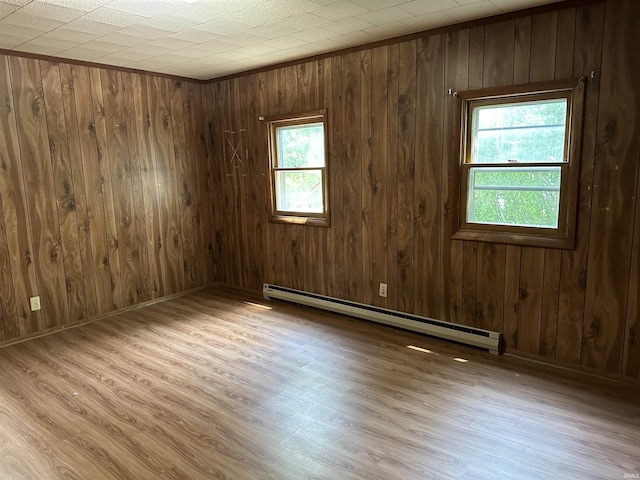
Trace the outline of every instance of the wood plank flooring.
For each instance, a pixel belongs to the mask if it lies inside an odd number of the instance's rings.
[[[0,478],[25,480],[268,479],[620,479],[640,472],[640,387],[563,371],[509,357],[499,357],[405,332],[222,289],[211,289],[0,350]]]

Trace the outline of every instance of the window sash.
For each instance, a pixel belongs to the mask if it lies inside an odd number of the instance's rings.
[[[564,148],[563,155],[563,162],[569,162],[570,139],[571,127],[570,122],[571,116],[572,94],[570,90],[564,90],[557,92],[522,94],[516,97],[511,97],[471,100],[464,102],[465,108],[464,112],[466,133],[464,163],[473,163],[477,165],[482,162],[474,162],[472,157],[474,140],[472,118],[473,120],[475,110],[480,107],[507,105],[510,104],[523,104],[555,99],[565,99],[567,103],[565,118]],[[499,162],[500,165],[514,163],[530,165],[534,163],[543,163],[541,162],[526,162]],[[533,127],[516,127],[519,128],[531,128]],[[536,129],[540,126],[532,126]],[[562,162],[553,162],[557,164]]]
[[[453,144],[454,150],[449,168],[449,179],[453,196],[448,207],[454,212],[450,220],[453,239],[553,248],[570,249],[575,247],[576,224],[578,207],[582,133],[586,77],[582,77],[577,81],[573,79],[508,86],[458,92],[454,96],[454,115],[453,136],[459,140]],[[490,163],[472,162],[470,143],[471,126],[470,107],[474,106],[529,102],[539,99],[567,97],[565,140],[565,154],[563,162],[518,162]],[[552,166],[561,170],[558,229],[496,224],[467,222],[467,216],[469,172],[471,168],[529,168],[538,166]]]
[[[564,198],[568,194],[570,178],[570,164],[553,162],[535,163],[525,163],[507,164],[501,163],[495,164],[469,163],[461,165],[461,193],[462,199],[460,207],[461,211],[460,218],[460,227],[465,230],[481,232],[482,231],[534,235],[541,235],[562,238],[566,232],[568,219],[567,212],[567,203]],[[560,192],[558,220],[557,228],[521,225],[473,222],[468,221],[469,188],[470,169],[484,170],[501,169],[514,169],[514,171],[525,171],[537,167],[545,167],[560,168],[560,185],[556,191]],[[524,187],[518,190],[529,191],[533,189]],[[492,191],[500,188],[491,186]]]
[[[327,206],[326,199],[323,195],[323,212],[306,212],[291,210],[282,210],[277,208],[278,203],[277,199],[278,192],[281,192],[284,187],[278,187],[277,172],[319,171],[321,174],[321,188],[324,194],[326,190],[326,167],[312,168],[313,167],[298,168],[289,167],[285,168],[272,168],[271,176],[271,180],[274,190],[275,188],[273,199],[274,205],[273,210],[276,215],[287,216],[309,217],[312,218],[325,218]],[[284,176],[281,176],[281,181],[284,181]]]
[[[270,222],[305,224],[326,227],[330,226],[329,193],[329,159],[328,126],[326,110],[321,110],[297,114],[283,115],[266,118],[269,146],[269,178],[271,211]],[[279,151],[279,128],[292,126],[323,125],[324,147],[324,165],[307,167],[280,167]],[[279,187],[277,183],[277,172],[302,172],[305,171],[321,171],[322,186],[321,184],[323,212],[301,212],[286,210],[279,210],[277,198]]]

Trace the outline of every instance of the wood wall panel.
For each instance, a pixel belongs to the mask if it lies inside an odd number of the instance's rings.
[[[637,306],[630,288],[637,290],[637,255],[631,256],[639,232],[634,226],[638,160],[637,143],[631,132],[638,115],[622,91],[634,90],[628,79],[636,78],[635,64],[627,59],[638,34],[632,22],[637,9],[630,0],[610,0],[506,20],[333,57],[324,61],[324,74],[309,78],[309,62],[267,71],[263,88],[239,78],[214,83],[214,97],[222,84],[248,85],[246,105],[261,104],[261,114],[291,113],[309,106],[329,107],[331,228],[273,225],[263,216],[234,217],[244,229],[266,231],[266,252],[254,248],[250,263],[269,265],[261,279],[291,287],[302,286],[316,292],[504,332],[506,347],[525,354],[622,373],[624,361],[626,375],[638,376]],[[459,181],[452,153],[458,138],[453,121],[453,103],[446,90],[461,90],[576,77],[600,70],[602,64],[610,93],[602,99],[599,76],[589,80],[585,112],[577,245],[575,250],[561,250],[451,240],[456,199],[451,196]],[[251,128],[260,168],[254,168],[253,188],[266,188],[266,129]],[[244,197],[253,213],[265,207],[255,196]],[[600,287],[600,272],[610,272],[610,286]],[[378,297],[378,283],[388,283],[388,298]],[[238,287],[256,289],[258,281],[229,283]],[[248,123],[235,116],[233,129],[247,128]],[[621,70],[625,76],[619,85],[612,80]],[[322,90],[326,102],[313,103]],[[217,215],[215,222],[229,222]],[[603,30],[606,17],[610,29]]]
[[[414,205],[415,219],[414,235],[415,267],[414,274],[415,296],[414,309],[416,313],[429,317],[438,318],[440,314],[441,264],[441,193],[442,147],[444,128],[444,112],[445,90],[444,81],[445,35],[438,35],[417,41],[417,68],[416,121],[415,185]]]
[[[42,80],[38,61],[13,56],[9,61],[11,72],[18,138],[20,144],[29,226],[32,233],[33,249],[33,259],[42,306],[40,327],[46,329],[69,323],[69,305],[66,289],[63,254],[61,246],[60,228],[55,193],[54,181],[45,107],[42,91]]]
[[[177,182],[194,189],[189,166],[207,165],[202,148],[190,149],[191,144],[203,139],[203,108],[200,96],[195,94],[187,109],[171,80],[114,71],[25,58],[0,56],[0,97],[5,108],[0,109],[0,309],[0,342],[10,341],[90,319],[150,299],[205,285],[205,272],[214,268],[211,261],[193,248],[185,248],[180,224],[191,227],[199,222],[195,210],[186,208],[178,210]],[[166,227],[172,229],[173,250],[166,250],[161,239]],[[168,197],[158,196],[159,179],[175,186]],[[40,295],[42,311],[31,313],[28,299]],[[169,271],[170,289],[165,288],[165,265],[179,267]],[[183,280],[183,260],[189,268],[188,282]],[[201,203],[210,204],[208,190],[202,194]],[[162,169],[158,178],[155,160],[159,157]],[[181,93],[193,85],[183,83]],[[154,85],[150,97],[147,84]],[[190,137],[186,137],[188,121]],[[209,284],[217,279],[207,278]]]
[[[640,127],[640,95],[637,90],[637,83],[640,73],[640,63],[636,55],[631,54],[640,41],[639,29],[630,27],[640,22],[640,3],[627,1],[623,2],[608,2],[605,15],[601,88],[599,102],[593,202],[589,248],[585,312],[585,328],[583,332],[583,364],[613,372],[621,372],[625,337],[630,323],[626,317],[631,269],[633,235],[640,235],[634,226],[640,152],[640,136],[636,135]]]

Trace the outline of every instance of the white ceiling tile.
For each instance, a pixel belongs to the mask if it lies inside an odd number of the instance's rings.
[[[2,0],[3,3],[6,3],[11,5],[18,6],[18,7],[23,6],[27,4],[33,0]]]
[[[400,36],[407,33],[407,25],[403,23],[399,22],[392,22],[385,24],[376,26],[371,28],[365,29],[366,32],[380,39],[390,38],[393,37]]]
[[[75,42],[61,39],[53,38],[47,35],[42,36],[38,37],[31,40],[25,45],[49,47],[62,51],[75,47],[78,44]]]
[[[399,21],[414,17],[414,15],[406,11],[396,7],[391,7],[356,16],[357,18],[373,25],[381,25],[392,22]]]
[[[190,29],[173,33],[165,37],[167,39],[173,39],[182,41],[186,41],[192,43],[202,43],[206,41],[214,39],[219,37],[220,35],[204,30],[197,28]]]
[[[118,33],[122,33],[144,38],[148,40],[151,40],[166,36],[172,33],[172,31],[146,26],[139,24],[137,24],[117,30]]]
[[[374,36],[366,32],[362,31],[352,32],[352,33],[335,36],[330,39],[346,46],[362,44],[371,42],[375,40]]]
[[[80,60],[91,61],[96,59],[106,54],[102,51],[96,50],[80,46],[69,49],[60,53],[60,56],[64,58],[68,58]]]
[[[163,15],[172,13],[177,10],[177,7],[167,2],[156,0],[113,0],[108,4],[108,8],[149,18],[158,15]]]
[[[221,8],[221,2],[202,2],[184,5],[180,8],[175,9],[171,14],[171,15],[195,22],[201,23],[234,13],[236,10],[229,11],[228,9]]]
[[[480,17],[487,17],[501,13],[500,9],[489,1],[481,1],[479,2],[442,11],[442,13],[459,22],[465,21]]]
[[[137,61],[149,58],[149,55],[145,53],[132,52],[127,50],[125,50],[100,57],[106,61],[110,58],[114,58],[119,59],[127,63],[134,61]]]
[[[36,45],[29,43],[24,43],[16,48],[17,51],[27,53],[37,53],[41,55],[46,55],[50,56],[59,54],[60,52],[64,50],[53,46],[45,45]]]
[[[64,26],[57,29],[52,30],[44,35],[49,38],[56,39],[64,40],[78,44],[86,43],[86,42],[97,38],[97,34],[88,33],[70,29]]]
[[[320,53],[339,49],[345,46],[333,40],[329,39],[323,39],[314,42],[310,42],[308,45],[304,45],[311,50],[316,51]]]
[[[133,63],[133,65],[130,63],[134,68],[145,69],[154,69],[160,67],[170,66],[173,65],[169,62],[164,61],[160,56],[156,58],[150,58]]]
[[[43,31],[48,31],[56,28],[64,24],[65,22],[35,15],[32,15],[25,13],[20,9],[0,20],[0,25],[12,25],[36,29]]]
[[[103,54],[109,54],[120,51],[126,48],[125,46],[111,43],[98,40],[93,40],[82,45],[82,47],[87,48],[94,50],[103,52]]]
[[[23,43],[32,39],[40,36],[45,33],[44,31],[37,29],[13,25],[5,25],[0,22],[0,28],[2,31],[1,37],[5,35],[17,37],[24,39],[19,43]]]
[[[112,0],[40,0],[41,2],[75,9],[82,10],[86,12],[91,11],[110,2]]]
[[[184,48],[192,47],[196,45],[196,43],[184,40],[177,39],[175,38],[164,37],[146,42],[146,45],[149,45],[163,47],[172,50],[176,50]]]
[[[40,1],[33,1],[21,9],[23,13],[34,16],[40,16],[63,22],[68,22],[86,13],[85,11],[58,5],[47,3]]]
[[[191,28],[202,22],[197,22],[172,15],[163,15],[161,16],[154,17],[138,22],[139,25],[167,31],[171,33],[186,29]]]
[[[361,6],[346,0],[340,0],[340,1],[324,6],[320,7],[312,12],[315,15],[330,20],[338,20],[367,13],[369,10]]]
[[[121,27],[125,27],[147,20],[145,17],[138,15],[116,10],[106,7],[101,7],[88,13],[82,18],[95,21],[118,26]]]
[[[160,58],[164,61],[169,63],[173,65],[183,63],[190,60],[193,60],[188,57],[187,57],[173,53],[168,53],[170,54],[164,54],[159,57]]]
[[[264,43],[260,44],[254,44],[239,48],[233,51],[236,53],[245,54],[251,56],[259,56],[269,54],[274,52],[278,50],[278,49],[271,46],[266,45]]]
[[[197,45],[194,49],[199,50],[208,51],[206,52],[212,53],[225,52],[233,49],[237,46],[215,39]]]
[[[264,41],[263,44],[277,49],[285,49],[299,46],[308,43],[308,42],[299,38],[292,37],[288,36],[280,37]]]
[[[198,25],[197,28],[201,30],[208,31],[220,36],[232,34],[245,31],[249,29],[248,26],[240,23],[229,20],[221,19],[217,19],[212,21],[206,22]]]
[[[282,25],[299,31],[300,30],[316,27],[327,24],[331,21],[329,20],[310,13],[304,13],[306,14],[295,15],[285,18],[278,22],[278,23]]]
[[[15,36],[3,33],[0,37],[0,48],[9,49],[13,49],[19,45],[23,44],[25,41],[24,37]]]
[[[246,31],[247,34],[267,39],[272,39],[288,35],[297,32],[298,30],[279,24],[268,24],[266,25],[262,25],[252,29]]]
[[[332,22],[325,25],[322,27],[325,29],[336,34],[346,34],[351,33],[355,31],[362,30],[375,26],[371,24],[358,19],[359,18],[348,18],[341,20]]]
[[[81,17],[64,25],[64,29],[71,29],[79,32],[83,32],[93,34],[97,36],[105,35],[118,29],[118,26],[92,20],[85,17]]]
[[[307,29],[288,35],[294,38],[297,38],[311,42],[318,40],[326,39],[328,37],[333,35],[332,32],[321,27],[315,27]]]
[[[148,57],[152,57],[164,54],[170,53],[174,50],[164,47],[157,46],[145,44],[141,44],[136,46],[135,46],[125,50],[125,51],[130,52],[134,52],[147,55]]]
[[[319,6],[303,0],[292,2],[282,1],[276,2],[274,1],[261,3],[251,7],[237,11],[231,14],[224,15],[225,18],[247,25],[254,26],[261,25],[267,23],[276,23],[287,17],[301,15],[320,8]]]
[[[320,5],[328,5],[336,2],[340,0],[309,0],[313,3]]]
[[[560,0],[491,0],[498,8],[505,12],[517,10],[545,4],[554,3]]]
[[[211,55],[209,58],[213,60],[218,60],[228,62],[240,59],[244,59],[252,57],[251,55],[244,53],[237,52],[236,50],[233,50],[225,52],[219,52]]]
[[[264,39],[255,36],[244,34],[233,34],[220,37],[219,40],[226,43],[233,45],[240,46],[246,46],[252,44],[258,44],[263,43]]]
[[[94,60],[95,62],[111,66],[116,66],[123,67],[127,66],[130,62],[130,60],[119,58],[114,55],[105,55]]]
[[[416,0],[408,2],[399,5],[400,8],[409,12],[416,16],[420,16],[459,6],[459,4],[454,0]]]
[[[16,11],[19,7],[20,6],[14,5],[12,5],[4,3],[0,3],[0,19],[5,17],[10,14]]]
[[[119,31],[115,31],[103,36],[99,37],[98,40],[128,47],[134,46],[148,41],[148,39],[138,36],[130,35]]]
[[[207,51],[194,48],[187,48],[185,49],[176,50],[172,53],[179,55],[192,59],[200,59],[207,56],[211,54],[211,53]]]
[[[411,31],[416,31],[425,30],[438,27],[452,23],[452,18],[439,12],[429,14],[420,16],[410,19],[405,20],[401,22],[411,28]]]
[[[369,10],[374,11],[398,5],[399,4],[408,2],[406,0],[349,0],[353,3],[361,6]],[[479,0],[472,0],[477,1]]]

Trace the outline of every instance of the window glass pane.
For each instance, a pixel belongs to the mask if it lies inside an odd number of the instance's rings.
[[[324,140],[324,128],[322,123],[309,124],[281,127],[277,128],[278,158],[278,167],[290,168],[301,167],[322,167],[325,165]]]
[[[323,213],[324,209],[323,202],[323,196],[322,173],[320,170],[307,170],[303,171],[278,171],[275,173],[276,193],[276,206],[278,211],[284,211],[306,213]]]
[[[472,150],[471,159],[472,163],[542,162],[564,162],[566,124],[567,98],[540,101],[511,103],[477,107],[473,109],[472,128]]]
[[[467,222],[549,228],[558,228],[561,167],[524,167],[471,167],[469,173]]]

